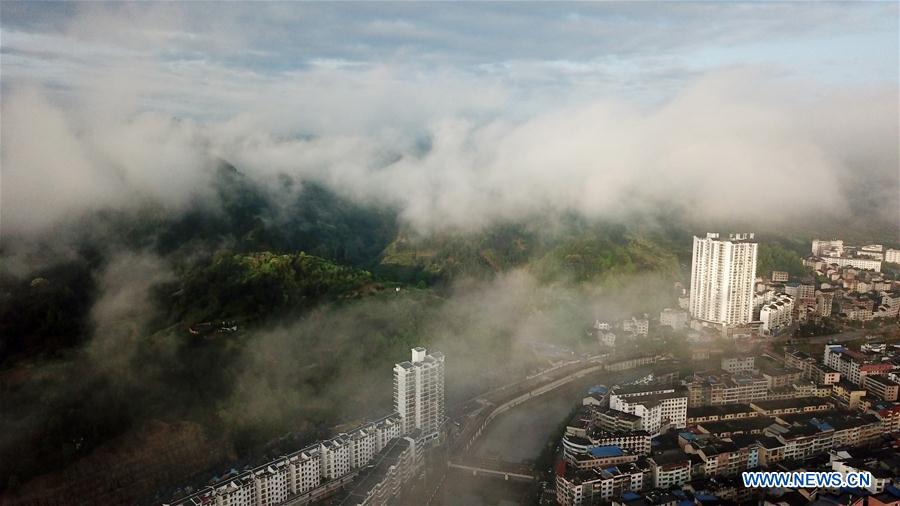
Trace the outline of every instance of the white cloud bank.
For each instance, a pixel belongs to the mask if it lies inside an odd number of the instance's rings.
[[[875,214],[890,220],[899,214],[897,55],[875,59],[869,50],[896,35],[896,26],[883,21],[897,6],[832,7],[812,10],[793,6],[670,6],[661,11],[639,7],[567,8],[548,21],[543,6],[503,12],[447,6],[443,17],[412,7],[389,12],[361,7],[303,5],[247,11],[235,6],[211,10],[201,5],[129,5],[75,4],[45,10],[19,3],[5,7],[2,112],[2,231],[39,232],[93,209],[127,207],[149,199],[177,211],[203,191],[216,160],[226,159],[254,178],[271,181],[278,173],[323,182],[347,196],[399,204],[405,222],[421,231],[478,227],[494,221],[568,209],[612,219],[673,204],[695,216],[714,215],[722,219],[794,220],[803,215],[843,214],[859,182],[872,183],[885,196]],[[810,47],[830,48],[832,37],[839,47],[827,60],[809,53]],[[809,15],[816,22],[800,31],[792,19]],[[824,67],[857,72],[855,80],[838,72],[816,75]],[[766,40],[783,42],[785,54],[773,54]],[[730,30],[715,29],[705,20],[718,16]],[[493,31],[472,32],[466,20]]]
[[[771,217],[772,221],[788,220],[805,213],[845,213],[844,185],[856,178],[897,175],[896,95],[888,91],[866,95],[832,95],[796,102],[803,90],[784,88],[747,71],[708,75],[658,107],[636,107],[623,102],[597,101],[513,120],[502,117],[476,122],[461,115],[438,118],[421,126],[430,146],[423,151],[419,137],[392,128],[374,129],[372,134],[335,134],[296,139],[261,130],[262,119],[198,123],[147,111],[123,118],[68,112],[34,89],[15,91],[4,97],[3,225],[15,231],[40,229],[90,209],[125,207],[149,198],[176,210],[202,191],[216,158],[228,160],[253,177],[271,181],[278,173],[325,183],[347,196],[400,204],[404,220],[421,231],[477,227],[499,219],[513,219],[547,211],[574,210],[589,216],[614,218],[668,204],[686,207],[694,216],[713,214],[724,219]]]

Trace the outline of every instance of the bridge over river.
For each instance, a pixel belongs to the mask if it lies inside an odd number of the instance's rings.
[[[517,463],[507,462],[495,459],[490,459],[468,458],[465,463],[448,462],[448,467],[469,473],[473,476],[489,476],[501,478],[505,480],[528,481],[534,481],[538,479],[534,469],[533,465],[526,463]]]
[[[540,470],[534,469],[534,462],[566,416],[576,404],[587,387],[611,376],[622,382],[646,373],[645,367],[610,374],[601,360],[580,362],[560,369],[542,377],[536,377],[498,395],[479,398],[466,407],[459,433],[455,436],[448,463],[449,468],[474,476],[494,477],[508,481],[535,481],[540,479]]]

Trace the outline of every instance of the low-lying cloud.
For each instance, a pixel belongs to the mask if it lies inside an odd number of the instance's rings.
[[[450,229],[473,230],[499,220],[516,220],[550,212],[575,211],[590,217],[616,219],[667,206],[686,210],[689,217],[716,216],[721,219],[762,219],[777,223],[812,214],[844,214],[854,178],[877,178],[897,184],[897,95],[889,90],[868,92],[863,101],[856,95],[834,94],[797,101],[805,89],[776,83],[747,70],[705,76],[659,106],[639,106],[621,101],[597,100],[516,119],[502,115],[480,120],[462,115],[439,118],[422,125],[418,133],[386,128],[366,134],[317,135],[291,138],[262,129],[256,121],[244,123],[239,117],[223,122],[180,120],[150,111],[123,117],[79,113],[55,103],[37,88],[20,89],[4,96],[3,227],[13,232],[40,230],[90,210],[127,207],[149,200],[177,211],[204,194],[212,168],[222,158],[259,181],[273,183],[280,174],[323,183],[348,197],[400,205],[403,221],[423,234]],[[897,199],[886,199],[882,217],[896,216]],[[896,196],[897,185],[883,190]]]

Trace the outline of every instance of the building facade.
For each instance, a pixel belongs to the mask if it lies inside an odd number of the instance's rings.
[[[884,261],[890,263],[900,264],[900,249],[886,249],[884,257]]]
[[[665,308],[659,315],[660,325],[672,327],[672,329],[679,330],[686,327],[688,320],[688,315],[686,311],[669,308]]]
[[[728,240],[720,240],[717,233],[708,233],[705,238],[694,237],[690,294],[690,315],[697,319],[713,323],[727,325],[741,325],[751,322],[753,315],[753,302],[757,255],[757,243],[753,242],[753,234],[731,234]]]
[[[893,367],[890,363],[873,362],[868,360],[866,356],[858,352],[852,351],[841,345],[826,345],[823,358],[823,364],[839,372],[842,378],[846,378],[851,383],[862,386],[866,377],[870,375],[886,375],[892,371]]]
[[[794,308],[794,298],[786,294],[778,294],[774,300],[769,303],[764,305],[760,310],[761,332],[765,335],[775,335],[790,326],[792,322],[792,316]]]
[[[852,267],[865,270],[871,270],[877,272],[881,272],[881,260],[873,259],[865,257],[861,258],[857,257],[841,257],[827,256],[822,259],[829,264],[835,264],[841,267],[851,266]]]
[[[686,426],[688,400],[687,392],[680,388],[662,388],[649,386],[647,387],[614,387],[609,396],[610,409],[624,412],[640,417],[641,421],[641,429],[655,435],[666,425],[676,428],[682,428]]]
[[[813,239],[811,249],[812,255],[819,257],[828,255],[841,256],[844,252],[844,244],[843,240],[827,240]]]
[[[276,506],[284,503],[305,504],[319,501],[334,494],[356,480],[361,473],[365,475],[356,490],[360,491],[345,504],[388,504],[399,490],[400,485],[411,477],[422,461],[422,454],[417,446],[437,437],[444,418],[444,355],[440,353],[427,354],[424,348],[414,348],[411,361],[397,364],[394,369],[394,405],[397,412],[267,463],[248,471],[227,475],[215,485],[205,487],[195,493],[169,504],[180,506]],[[373,475],[372,468],[379,472]]]
[[[407,434],[417,429],[422,431],[424,440],[438,438],[444,419],[444,355],[439,352],[428,354],[425,348],[417,347],[412,350],[411,360],[396,364],[394,368],[394,409],[400,416],[403,432]]]

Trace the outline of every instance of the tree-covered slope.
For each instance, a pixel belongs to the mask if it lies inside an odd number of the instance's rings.
[[[337,264],[333,261],[305,253],[283,254],[264,252],[237,254],[223,252],[215,255],[209,264],[191,270],[178,282],[178,289],[169,301],[172,313],[179,320],[197,320],[239,318],[252,320],[285,312],[298,313],[322,302],[355,296],[375,288],[372,275],[367,271]]]
[[[611,281],[622,276],[643,273],[656,273],[661,275],[675,277],[678,272],[678,264],[674,255],[649,239],[631,238],[618,242],[609,238],[595,236],[567,241],[553,248],[529,266],[532,271],[541,281],[567,280],[582,283]]]
[[[771,276],[772,271],[786,271],[792,276],[802,276],[809,273],[802,263],[802,255],[797,251],[784,246],[776,242],[770,242],[760,241],[757,254],[757,275],[765,277]]]
[[[515,268],[525,268],[543,282],[563,281],[582,282],[600,281],[611,276],[650,272],[676,277],[678,270],[678,260],[665,242],[656,238],[629,233],[621,227],[602,224],[569,223],[561,225],[541,227],[534,224],[507,224],[495,226],[478,232],[413,239],[401,236],[387,247],[378,268],[379,272],[412,272],[412,280],[430,279],[449,280],[461,277],[485,278]]]

